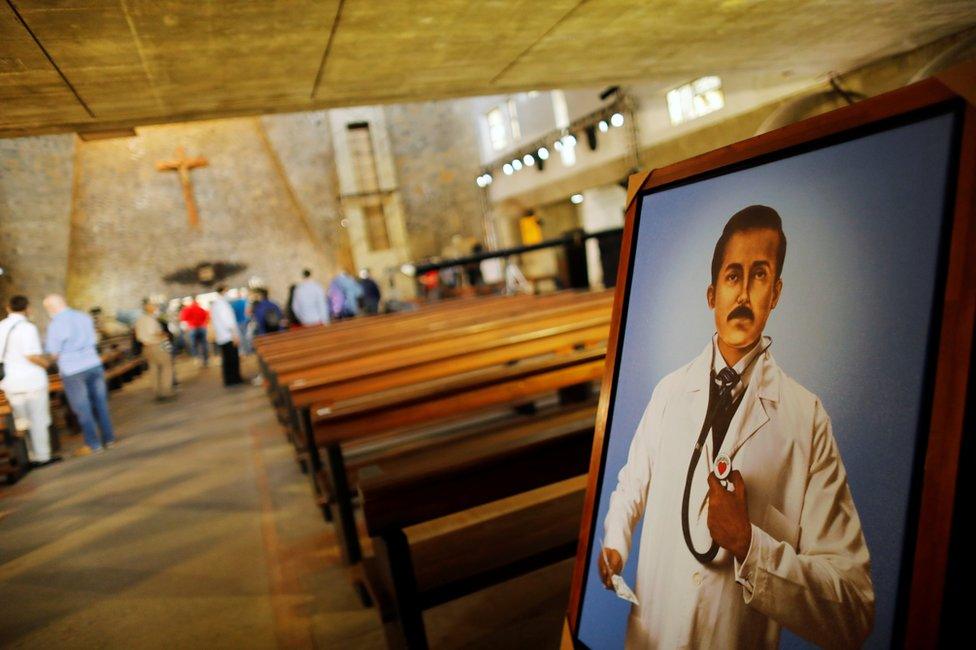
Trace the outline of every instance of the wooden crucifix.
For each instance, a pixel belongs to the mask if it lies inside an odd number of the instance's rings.
[[[183,146],[176,149],[176,160],[156,162],[157,171],[177,171],[179,175],[187,210],[189,223],[192,228],[199,228],[199,216],[194,198],[192,184],[189,171],[195,168],[207,166],[209,161],[203,157],[186,158]]]

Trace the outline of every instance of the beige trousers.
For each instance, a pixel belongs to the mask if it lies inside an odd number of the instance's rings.
[[[160,344],[144,346],[144,351],[149,367],[149,371],[153,381],[156,397],[171,397],[174,393],[174,375],[173,360],[171,354],[163,349]]]

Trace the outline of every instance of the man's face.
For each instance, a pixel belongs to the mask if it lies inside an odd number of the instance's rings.
[[[707,292],[708,306],[713,309],[718,335],[721,341],[731,348],[746,349],[752,346],[761,336],[770,313],[776,306],[783,284],[777,277],[776,265],[779,237],[776,231],[769,229],[754,229],[735,233],[725,246],[724,257],[715,284],[709,287]]]

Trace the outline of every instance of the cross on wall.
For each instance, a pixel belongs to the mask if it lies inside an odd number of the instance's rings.
[[[184,147],[177,147],[175,160],[156,162],[157,171],[176,171],[179,175],[187,211],[190,228],[199,228],[199,216],[194,198],[191,178],[189,173],[191,169],[208,166],[208,160],[203,157],[186,158]]]

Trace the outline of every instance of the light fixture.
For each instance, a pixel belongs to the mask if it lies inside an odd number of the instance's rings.
[[[502,168],[504,174],[507,175],[512,175],[514,171],[513,166],[509,163],[505,163]]]
[[[598,127],[601,132],[608,132],[609,128],[609,126],[606,120],[600,120],[598,124]]]
[[[612,115],[610,119],[610,124],[615,127],[621,127],[624,123],[624,115],[618,112]]]
[[[523,157],[523,161],[524,165],[529,166],[534,166],[535,164],[535,160],[531,154],[525,154]]]
[[[484,175],[477,177],[476,182],[477,186],[482,188],[486,186]]]
[[[584,199],[583,195],[579,193],[575,194],[573,194],[570,198],[570,199],[572,203],[577,205],[582,203]]]
[[[562,151],[563,147],[563,143],[562,143],[561,139],[557,139],[554,143],[553,146],[554,148],[557,152]]]
[[[537,155],[540,160],[547,160],[549,157],[549,150],[545,147],[540,147],[537,152]]]
[[[564,145],[571,148],[577,144],[577,140],[575,136],[571,134],[567,134],[561,139]]]
[[[486,186],[492,184],[493,181],[493,177],[490,173],[486,172],[483,176],[485,180],[485,184]]]
[[[516,158],[512,161],[511,165],[515,171],[520,171],[523,167],[522,161]]]

